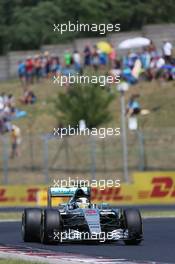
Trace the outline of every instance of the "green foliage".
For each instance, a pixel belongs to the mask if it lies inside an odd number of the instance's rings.
[[[54,33],[52,24],[57,23],[67,23],[69,19],[72,22],[76,22],[77,20],[81,23],[114,23],[112,24],[121,23],[121,30],[140,29],[143,25],[151,23],[164,23],[175,22],[174,9],[175,11],[175,0],[170,0],[166,1],[162,0],[107,0],[63,0],[0,0],[0,53],[4,53],[9,50],[32,49],[39,48],[42,44],[46,44],[64,42],[77,37],[100,35],[98,33],[90,32],[67,32],[62,35]]]
[[[111,102],[115,97],[109,93],[98,84],[90,84],[88,85],[73,85],[67,93],[59,93],[57,97],[54,100],[54,108],[56,117],[59,123],[65,125],[69,125],[76,127],[80,120],[85,120],[88,128],[97,127],[110,121],[112,117],[110,110],[109,112],[109,107]]]

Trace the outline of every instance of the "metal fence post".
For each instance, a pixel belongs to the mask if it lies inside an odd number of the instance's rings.
[[[122,140],[123,156],[123,169],[125,182],[129,182],[129,178],[128,165],[128,154],[127,137],[126,125],[125,110],[125,92],[123,91],[121,91],[120,94],[121,113],[121,124],[122,128],[121,130],[122,134],[121,136]]]
[[[145,169],[145,165],[146,167],[145,162],[145,149],[144,136],[142,132],[138,130],[137,131],[138,138],[139,154],[139,170],[144,171]]]
[[[91,179],[94,180],[96,179],[96,141],[95,136],[91,135],[90,136],[90,142],[91,158]]]
[[[3,184],[6,185],[7,185],[9,181],[8,176],[8,158],[9,160],[8,151],[8,138],[4,136],[2,137],[3,147]]]
[[[44,144],[44,154],[43,152],[44,156],[44,166],[43,164],[44,168],[45,182],[47,185],[49,182],[49,169],[48,165],[49,161],[48,148],[48,138],[47,136],[43,136]]]
[[[34,156],[33,141],[33,135],[31,129],[29,131],[29,148],[30,162],[31,170],[34,170]]]

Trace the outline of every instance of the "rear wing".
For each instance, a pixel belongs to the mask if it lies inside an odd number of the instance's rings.
[[[90,187],[49,187],[48,189],[48,193],[47,197],[48,201],[47,201],[48,203],[48,207],[51,207],[52,205],[52,197],[73,197],[75,193],[78,188],[81,188],[86,195],[90,198]]]

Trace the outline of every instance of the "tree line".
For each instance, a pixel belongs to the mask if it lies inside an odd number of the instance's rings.
[[[66,32],[63,34],[54,34],[53,29],[53,23],[57,24],[66,23],[69,19],[72,23],[78,21],[81,23],[104,23],[121,24],[121,30],[126,31],[136,29],[140,29],[143,25],[153,23],[171,23],[175,22],[174,9],[175,11],[175,0],[169,0],[167,1],[161,0],[84,0],[0,0],[0,53],[3,54],[10,50],[18,50],[37,49],[44,44],[54,44],[62,42],[67,42],[79,37],[100,36],[97,32]]]

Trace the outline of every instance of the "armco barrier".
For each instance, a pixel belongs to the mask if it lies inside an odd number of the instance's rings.
[[[92,189],[92,201],[95,203],[107,202],[107,203],[115,205],[170,205],[175,203],[175,172],[147,172],[139,173],[141,172],[133,174],[133,183],[127,184],[123,184],[118,188],[113,187],[102,190],[95,188]],[[0,207],[33,206],[45,206],[47,202],[47,185],[35,186],[28,186],[0,186]],[[59,203],[66,202],[66,198],[54,199],[53,204],[56,205]]]

